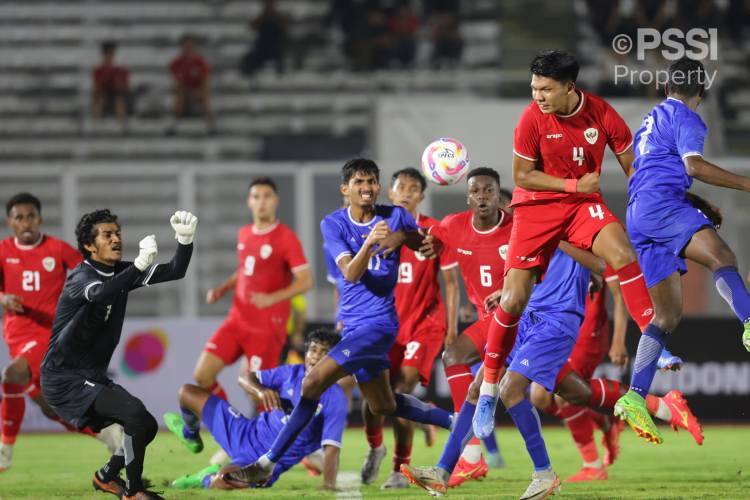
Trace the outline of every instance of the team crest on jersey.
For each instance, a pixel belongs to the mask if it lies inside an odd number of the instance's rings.
[[[504,260],[506,260],[508,248],[508,245],[501,245],[498,250],[500,257]]]
[[[584,131],[584,136],[588,143],[592,145],[593,145],[597,142],[598,136],[598,130],[595,128],[589,128]]]
[[[260,249],[260,256],[262,259],[266,259],[270,257],[272,253],[273,250],[271,245],[269,244],[263,244]]]
[[[46,257],[42,259],[42,264],[45,270],[49,272],[53,271],[55,267],[55,259],[52,257]]]

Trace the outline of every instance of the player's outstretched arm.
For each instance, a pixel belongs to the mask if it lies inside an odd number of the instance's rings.
[[[326,445],[324,448],[324,466],[323,470],[324,482],[324,488],[330,490],[335,490],[336,486],[336,479],[339,466],[340,448],[332,445]]]
[[[702,156],[696,155],[684,157],[685,167],[687,174],[694,178],[711,185],[746,191],[750,191],[750,177],[735,174],[724,169],[707,161]]]
[[[156,241],[154,235],[148,235],[139,242],[139,253],[133,263],[117,274],[111,279],[105,282],[94,282],[86,284],[83,290],[83,297],[87,300],[94,303],[110,303],[118,294],[131,290],[140,286],[142,281],[143,271],[149,269],[158,252]]]
[[[259,308],[269,307],[279,302],[287,300],[304,293],[313,288],[314,284],[311,268],[307,267],[294,272],[292,281],[288,286],[270,293],[263,293],[255,292],[251,294],[250,301]]]
[[[147,286],[158,283],[166,282],[180,279],[185,276],[192,255],[193,247],[192,243],[197,226],[198,220],[192,213],[185,211],[177,211],[170,219],[170,223],[175,232],[175,237],[179,242],[176,252],[172,258],[168,263],[151,266],[145,273],[145,277],[140,284]]]
[[[206,301],[208,304],[212,304],[216,302],[222,298],[226,293],[234,289],[236,284],[237,278],[237,271],[235,271],[227,280],[218,286],[214,288],[208,290],[206,297]]]
[[[540,191],[568,192],[573,193],[577,192],[587,194],[593,193],[599,191],[599,175],[596,173],[587,173],[578,179],[565,179],[553,176],[536,169],[536,162],[525,159],[514,154],[512,164],[513,178],[517,186],[521,187],[528,190]]]

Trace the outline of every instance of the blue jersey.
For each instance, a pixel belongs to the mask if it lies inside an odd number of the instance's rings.
[[[345,279],[339,280],[339,304],[340,316],[345,325],[362,320],[371,320],[375,318],[392,318],[396,322],[396,316],[393,292],[398,278],[399,260],[400,252],[395,251],[386,259],[379,253],[372,257],[367,270],[358,282],[352,283]],[[345,256],[353,256],[357,254],[374,225],[382,220],[386,221],[390,230],[417,231],[417,225],[410,213],[401,207],[376,205],[374,218],[366,223],[359,223],[352,219],[349,208],[341,208],[331,213],[322,220],[321,227],[324,242],[336,263]]]
[[[340,270],[337,265],[326,244],[323,244],[323,254],[327,272],[326,277],[327,281],[336,287],[339,292],[339,297],[341,292],[340,288],[343,277]],[[335,316],[335,325],[341,320],[340,313],[340,301],[338,301],[336,305]]]
[[[567,333],[576,336],[581,323],[584,317],[585,304],[590,275],[588,270],[558,248],[551,261],[543,281],[534,288],[524,314],[542,317],[546,316],[564,325],[577,325]]]
[[[630,198],[643,191],[667,191],[682,199],[693,182],[685,170],[684,159],[689,156],[703,155],[704,144],[707,128],[700,116],[681,101],[675,98],[669,97],[661,103],[653,108],[645,118],[634,139],[635,150],[634,173],[630,179],[628,193]]]
[[[326,445],[341,447],[342,436],[347,422],[347,401],[343,391],[338,384],[334,384],[324,392],[320,399],[316,413],[312,421],[302,432],[278,463],[287,469],[298,462],[307,455]],[[268,450],[287,421],[288,415],[299,402],[301,395],[301,386],[305,371],[304,364],[284,365],[272,369],[254,372],[263,386],[278,391],[284,410],[275,410],[261,413],[253,419],[254,436],[248,436],[254,448]]]

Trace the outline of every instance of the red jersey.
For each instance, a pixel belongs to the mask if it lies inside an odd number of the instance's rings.
[[[459,213],[448,215],[441,222],[438,228],[433,230],[436,236],[454,256],[459,265],[469,300],[475,305],[480,319],[487,315],[484,305],[484,299],[491,293],[503,287],[505,262],[512,225],[512,215],[501,210],[500,222],[492,230],[480,231],[473,227],[471,210]]]
[[[93,76],[92,74],[95,89],[108,92],[122,92],[127,91],[129,84],[129,74],[126,68],[114,65],[101,65],[94,69]]]
[[[50,236],[44,235],[37,245],[20,245],[14,237],[0,241],[0,272],[2,292],[22,297],[23,314],[5,311],[3,319],[3,335],[9,342],[16,337],[26,337],[31,332],[38,333],[51,330],[57,303],[65,282],[68,270],[74,268],[82,261],[82,257],[77,250],[65,242]]]
[[[570,115],[544,114],[533,100],[524,110],[514,131],[514,154],[524,159],[535,162],[537,169],[555,177],[577,179],[588,173],[595,172],[599,174],[606,145],[617,155],[622,154],[633,144],[632,135],[627,125],[620,115],[603,99],[593,94],[579,90],[580,101],[576,109]],[[539,200],[564,198],[570,196],[593,196],[571,193],[540,191],[530,191],[517,186],[513,193],[512,205]]]
[[[607,282],[618,279],[614,270],[607,264],[603,277],[605,281],[604,285],[600,291],[594,294],[593,298],[587,293],[585,308],[585,315],[580,330],[581,333],[587,333],[598,332],[608,320],[608,313],[606,305],[606,298]]]
[[[400,259],[398,279],[395,289],[395,302],[398,316],[401,327],[400,331],[407,333],[405,327],[413,328],[423,325],[428,322],[445,332],[446,324],[445,309],[440,290],[438,277],[440,269],[448,269],[454,267],[458,264],[450,252],[444,252],[439,259],[427,259],[418,252],[414,251],[403,245],[400,251]],[[416,221],[420,227],[428,230],[439,224],[438,220],[419,214]]]
[[[277,326],[285,333],[287,320],[290,313],[290,301],[286,300],[260,310],[250,302],[252,292],[271,293],[286,287],[292,282],[293,273],[307,268],[308,264],[301,245],[295,233],[289,227],[277,221],[271,226],[262,230],[256,229],[253,224],[242,227],[238,232],[237,255],[238,261],[237,278],[233,305],[234,313],[240,315],[243,320],[258,324]]]
[[[180,55],[171,62],[170,69],[174,79],[182,85],[193,88],[201,86],[209,75],[210,67],[203,57],[199,54],[194,54],[190,55]]]

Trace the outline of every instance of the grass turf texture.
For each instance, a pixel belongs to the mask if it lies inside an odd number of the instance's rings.
[[[621,457],[609,471],[609,480],[595,483],[564,485],[561,496],[578,499],[607,499],[748,498],[750,494],[750,470],[744,469],[749,457],[750,427],[727,427],[706,427],[706,441],[702,447],[697,446],[687,432],[675,433],[663,427],[666,442],[658,447],[637,439],[628,428],[623,432]],[[13,467],[0,475],[0,500],[31,498],[38,499],[83,498],[105,500],[113,496],[94,492],[91,486],[92,473],[108,458],[101,443],[85,436],[69,434],[23,435],[17,441]],[[148,449],[145,470],[146,474],[169,499],[216,498],[315,498],[335,498],[334,494],[320,490],[321,478],[309,478],[304,469],[298,466],[287,472],[272,488],[228,492],[212,490],[176,490],[166,487],[167,482],[181,474],[195,472],[206,465],[217,446],[205,432],[206,448],[200,455],[190,455],[171,434],[162,431]],[[503,427],[498,430],[499,442],[507,465],[506,469],[490,471],[489,477],[481,482],[471,482],[449,491],[448,498],[462,499],[493,498],[518,498],[530,481],[531,464],[519,435],[513,427]],[[546,426],[544,433],[555,471],[563,478],[575,473],[581,465],[578,454],[567,431],[558,426]],[[359,488],[363,498],[429,498],[425,492],[413,486],[406,490],[379,491],[391,469],[392,438],[387,428],[385,442],[390,451],[382,464],[379,479],[372,485]],[[351,429],[345,434],[340,469],[357,478],[367,448],[363,430]],[[412,464],[429,465],[436,462],[447,433],[442,431],[434,448],[425,448],[418,431]],[[354,490],[339,494],[339,498],[359,498]]]

